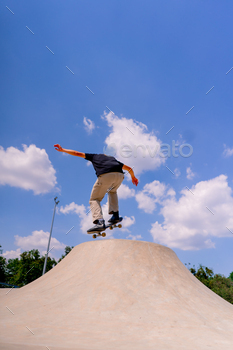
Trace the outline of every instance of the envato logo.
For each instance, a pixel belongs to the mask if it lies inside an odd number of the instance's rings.
[[[166,144],[167,143],[158,144],[154,147],[142,144],[123,144],[119,147],[114,143],[111,144],[103,148],[104,154],[114,156],[117,154],[124,158],[128,158],[132,157],[136,158],[140,155],[144,158],[149,155],[152,159],[156,156],[163,158],[169,158],[172,156],[176,158],[180,156],[186,158],[190,157],[193,153],[193,148],[190,144],[186,143],[180,145],[176,144],[174,140],[172,140],[172,145]]]

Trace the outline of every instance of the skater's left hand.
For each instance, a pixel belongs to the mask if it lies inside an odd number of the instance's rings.
[[[137,186],[139,182],[139,181],[135,176],[133,177],[132,178],[132,183]]]

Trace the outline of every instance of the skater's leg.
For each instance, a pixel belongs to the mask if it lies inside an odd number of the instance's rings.
[[[112,186],[112,187],[108,193],[108,210],[109,214],[113,214],[117,212],[119,212],[118,198],[117,194],[117,190],[120,186],[124,178],[124,175],[121,173],[111,173],[114,174],[114,180]]]
[[[100,203],[104,197],[109,187],[109,184],[104,180],[103,175],[100,175],[97,179],[94,185],[91,193],[90,200],[89,202],[92,214],[92,217],[93,223],[97,223],[99,219],[100,220],[103,220],[103,215],[101,205]]]

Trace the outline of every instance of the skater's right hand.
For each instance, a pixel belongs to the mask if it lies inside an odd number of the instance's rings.
[[[58,144],[55,144],[54,146],[57,151],[62,152],[63,152],[63,148]]]

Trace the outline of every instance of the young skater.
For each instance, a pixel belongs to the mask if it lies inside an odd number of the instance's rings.
[[[119,216],[119,210],[118,201],[117,190],[121,184],[124,178],[123,170],[128,171],[131,176],[132,183],[137,186],[138,184],[138,180],[135,176],[132,168],[124,164],[117,160],[112,156],[108,156],[104,154],[98,154],[84,153],[72,150],[63,149],[59,144],[53,145],[57,151],[67,153],[71,155],[80,157],[85,159],[91,161],[95,170],[97,177],[97,179],[93,187],[89,203],[91,208],[92,217],[93,223],[96,225],[87,231],[89,233],[98,231],[102,231],[105,227],[105,222],[103,216],[101,205],[100,203],[104,197],[107,192],[108,194],[108,213],[113,215],[108,222],[112,224],[118,223],[121,219]]]

